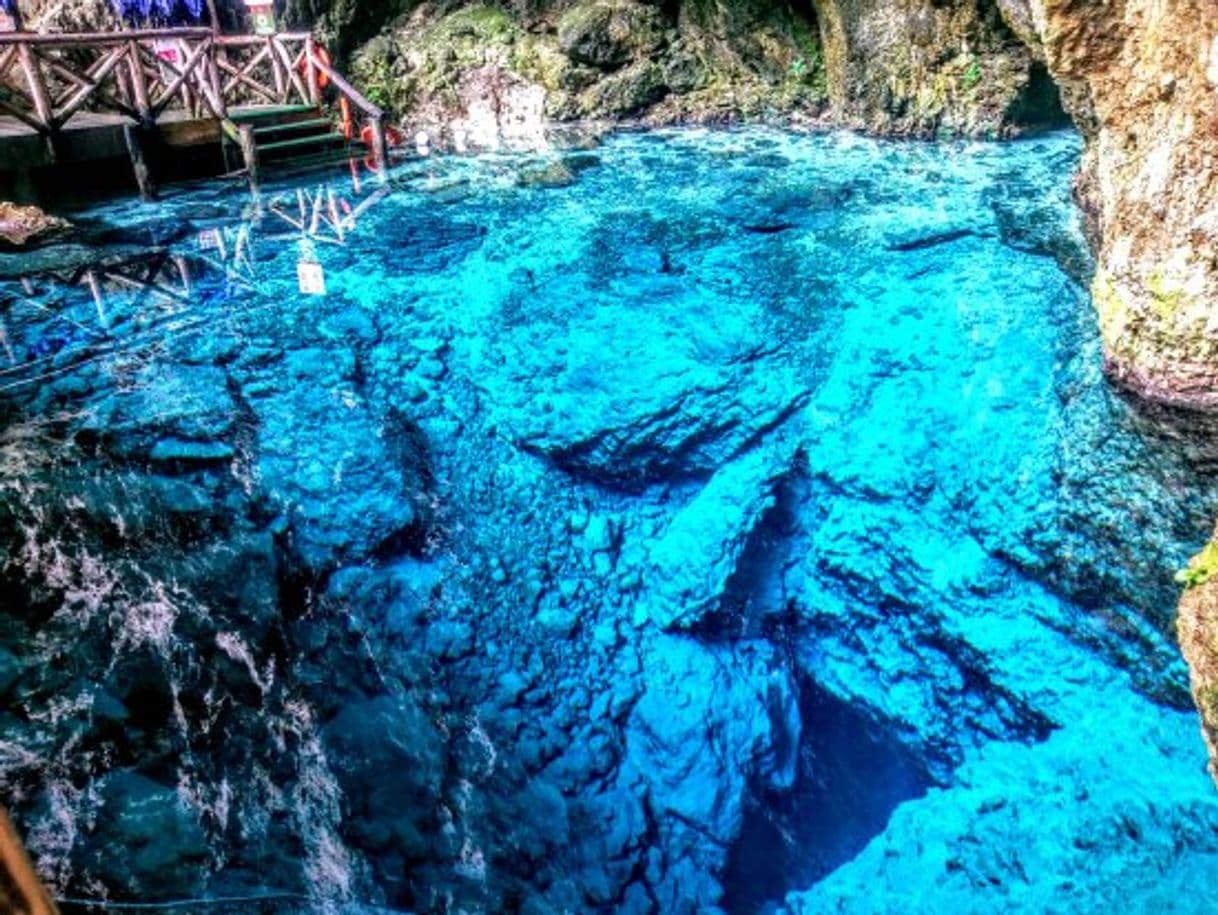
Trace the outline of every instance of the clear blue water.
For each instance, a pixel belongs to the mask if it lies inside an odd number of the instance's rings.
[[[27,256],[0,255],[0,547],[0,698],[0,787],[59,896],[157,901],[275,895],[206,910],[386,909],[423,912],[856,912],[1208,910],[1195,890],[1218,878],[1218,804],[1172,632],[1176,571],[1204,541],[1218,504],[1214,451],[1183,422],[1149,416],[1107,387],[1085,286],[1090,266],[1068,190],[1079,144],[1069,133],[1004,145],[888,144],[840,134],[692,130],[620,135],[591,150],[410,161],[383,183],[341,170],[248,191],[216,184],[179,190],[159,208],[118,201],[79,212],[84,239]]]

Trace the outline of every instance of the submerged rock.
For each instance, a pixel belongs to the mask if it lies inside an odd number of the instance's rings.
[[[113,898],[244,895],[273,886],[339,909],[358,900],[410,911],[818,911],[862,899],[883,912],[926,898],[937,908],[1038,910],[1114,898],[1144,908],[1179,881],[1215,878],[1215,799],[1182,697],[1186,674],[1168,639],[1173,571],[1197,548],[1218,486],[1187,432],[1132,410],[1106,389],[1085,299],[1061,267],[1076,229],[1063,176],[1079,150],[1068,135],[1003,146],[884,144],[849,135],[739,130],[622,134],[588,156],[437,157],[401,166],[410,188],[388,187],[336,244],[291,245],[248,228],[254,271],[199,266],[191,300],[160,323],[161,303],[119,302],[103,335],[91,296],[63,293],[52,312],[14,294],[5,320],[13,355],[0,382],[0,593],[12,610],[0,620],[0,783],[57,893],[103,887]],[[298,295],[298,265],[306,251],[326,273],[327,296]],[[559,187],[521,179],[562,160]],[[343,181],[324,186],[355,209],[366,199]],[[133,843],[138,875],[105,841]],[[59,343],[64,315],[82,338]]]
[[[14,248],[24,248],[32,242],[43,242],[63,234],[71,228],[71,224],[65,220],[48,214],[33,206],[19,206],[3,201],[0,205],[0,241]]]

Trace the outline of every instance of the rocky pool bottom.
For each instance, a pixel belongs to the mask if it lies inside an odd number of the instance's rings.
[[[181,191],[156,209],[122,201],[77,214],[87,241],[0,259],[0,545],[0,788],[59,896],[148,901],[282,894],[279,903],[231,903],[227,911],[387,908],[420,912],[1090,912],[1102,907],[1204,913],[1218,876],[1218,803],[1172,632],[1177,570],[1204,541],[1218,506],[1218,462],[1206,436],[1141,413],[1106,385],[1084,283],[1090,268],[1068,192],[1079,144],[1068,133],[1003,145],[927,145],[743,129],[618,135],[595,150],[414,161],[383,185],[340,171],[249,193],[219,184]]]

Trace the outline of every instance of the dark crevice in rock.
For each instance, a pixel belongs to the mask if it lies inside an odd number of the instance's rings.
[[[1033,61],[1030,66],[1028,82],[1007,111],[1007,122],[1019,127],[1050,129],[1066,128],[1072,125],[1072,120],[1063,107],[1060,89],[1042,62]]]
[[[897,740],[860,712],[808,681],[801,683],[800,708],[802,727],[794,784],[786,790],[753,783],[747,796],[741,831],[730,852],[723,879],[725,894],[724,908],[734,915],[753,915],[780,901],[788,891],[807,888],[853,857],[886,826],[893,811],[902,802],[922,796],[933,783],[924,764]]]
[[[707,624],[721,633],[731,632],[740,637],[757,637],[770,620],[784,611],[785,601],[781,576],[788,557],[791,553],[800,522],[798,514],[800,476],[793,474],[778,483],[775,489],[774,505],[764,513],[750,534],[733,572],[726,582],[717,612],[707,617]]]
[[[957,229],[916,238],[911,240],[892,243],[888,245],[888,250],[903,253],[922,250],[951,243],[965,238],[977,236],[981,234],[972,229]]]

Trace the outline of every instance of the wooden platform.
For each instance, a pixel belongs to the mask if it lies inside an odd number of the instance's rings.
[[[347,142],[361,130],[351,119],[358,111],[377,163],[386,163],[385,114],[337,73],[311,33],[278,33],[271,35],[223,35],[204,28],[170,28],[65,34],[0,33],[0,174],[9,185],[22,186],[36,173],[45,181],[49,172],[80,179],[80,172],[64,172],[82,163],[128,159],[141,192],[150,199],[156,194],[157,166],[176,159],[172,151],[232,142],[255,185],[262,154],[278,158],[334,141]],[[325,113],[327,85],[343,99],[344,132],[335,133],[333,116]],[[312,112],[307,120],[293,116],[258,117],[303,108]],[[227,156],[215,156],[216,169],[229,170]]]
[[[0,172],[20,172],[56,166],[65,166],[99,160],[127,158],[128,154],[124,129],[133,122],[122,115],[110,113],[78,112],[50,139],[13,117],[0,117]],[[221,120],[211,117],[193,117],[188,111],[166,111],[157,122],[157,127],[164,142],[170,147],[190,147],[219,144],[221,139]]]

